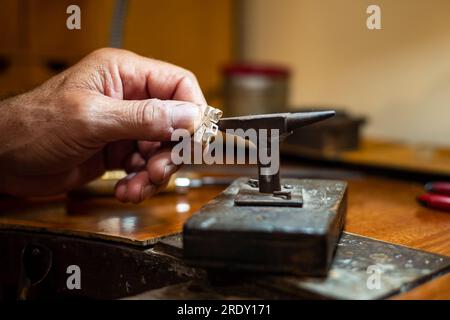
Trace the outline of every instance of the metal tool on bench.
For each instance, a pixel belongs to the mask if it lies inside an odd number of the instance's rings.
[[[233,179],[229,177],[201,176],[194,172],[185,171],[181,171],[171,176],[171,177],[166,188],[161,193],[168,193],[172,192],[180,194],[186,194],[189,190],[206,186],[224,186],[229,184]],[[103,176],[85,185],[73,190],[68,193],[69,198],[73,198],[77,199],[84,198],[107,197],[113,197],[115,188],[117,182],[126,177],[126,172],[119,170],[105,172]]]
[[[224,268],[234,270],[284,272],[313,275],[325,275],[329,269],[336,246],[344,225],[346,210],[346,183],[337,180],[295,179],[280,179],[280,170],[269,170],[271,165],[262,161],[261,154],[265,153],[258,152],[258,180],[243,178],[237,179],[221,194],[202,208],[185,223],[183,233],[184,257],[188,263],[196,266]],[[246,116],[220,119],[218,126],[222,132],[228,129],[266,129],[271,133],[266,136],[267,141],[257,140],[257,149],[266,148],[265,154],[272,154],[272,159],[279,159],[279,149],[276,145],[298,128],[334,116],[334,111],[286,113]],[[280,134],[271,134],[277,129]]]

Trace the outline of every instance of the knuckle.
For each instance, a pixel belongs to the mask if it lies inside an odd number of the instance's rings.
[[[157,99],[150,99],[143,103],[139,112],[140,121],[143,126],[152,137],[162,138],[166,138],[170,135],[173,130],[172,128],[171,115],[171,108],[165,101]]]
[[[153,125],[155,119],[155,115],[156,101],[147,101],[144,103],[139,104],[137,108],[136,107],[138,117],[137,121],[143,125],[144,127],[148,127]]]
[[[142,104],[140,114],[141,120],[145,127],[151,126],[154,127],[158,127],[166,122],[168,114],[167,108],[164,105],[164,101],[157,99],[150,99]]]
[[[191,71],[182,67],[172,64],[167,63],[167,66],[173,69],[176,75],[177,74],[178,76],[180,81],[186,81],[194,83],[197,82],[197,78],[195,74]]]
[[[129,51],[121,49],[105,47],[106,48],[100,48],[93,51],[89,56],[89,57],[100,60],[108,60],[113,58],[117,56],[117,55],[121,55],[129,53]]]
[[[58,118],[59,116],[60,120],[66,124],[64,128],[69,131],[80,132],[93,131],[95,128],[95,121],[93,121],[93,114],[95,114],[96,107],[96,103],[94,97],[88,97],[82,94],[75,94],[64,94],[58,98],[58,103],[63,107],[59,109]]]
[[[78,95],[74,100],[72,104],[73,112],[76,113],[76,118],[82,126],[83,125],[86,129],[90,128],[94,129],[97,125],[104,116],[104,111],[102,107],[104,103],[101,97],[93,94],[87,94],[83,93]]]
[[[184,78],[189,81],[193,83],[195,83],[197,82],[197,78],[195,74],[191,71],[186,69],[183,69],[183,78]]]
[[[197,90],[195,89],[199,88],[199,83],[194,73],[188,70],[184,70],[181,74],[181,76],[179,80],[183,85],[192,90]]]
[[[84,96],[80,94],[67,94],[62,96],[61,101],[62,99],[61,104],[62,105],[66,106],[61,110],[67,112],[72,115],[76,118],[83,119],[87,116],[89,107],[89,100],[84,98]]]
[[[111,48],[101,48],[93,51],[90,55],[91,57],[100,58],[107,57],[111,55],[115,49]]]

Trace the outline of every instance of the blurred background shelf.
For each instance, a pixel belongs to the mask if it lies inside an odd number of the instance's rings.
[[[440,147],[434,147],[429,145],[415,144],[370,138],[363,138],[358,149],[338,152],[331,150],[316,150],[292,144],[286,144],[281,147],[282,153],[287,156],[306,161],[321,162],[338,165],[351,168],[356,168],[382,172],[388,176],[390,172],[394,176],[415,180],[424,181],[438,179],[450,179],[450,148]]]

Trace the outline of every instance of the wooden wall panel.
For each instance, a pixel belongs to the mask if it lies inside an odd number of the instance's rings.
[[[14,69],[0,75],[0,97],[7,93],[24,91],[39,84],[57,72],[59,67],[69,66],[85,55],[97,48],[108,46],[110,41],[110,29],[115,0],[0,0],[2,7],[0,11],[0,26],[2,30],[0,36],[0,59],[3,51],[20,48],[11,53]],[[134,51],[142,55],[162,59],[187,68],[196,74],[207,96],[211,97],[215,94],[220,84],[219,67],[232,59],[233,51],[234,0],[129,0],[124,32],[124,48]],[[71,3],[81,7],[81,30],[68,30],[66,26],[67,15],[66,10]]]
[[[85,0],[28,0],[29,38],[29,51],[32,56],[46,57],[55,59],[60,58],[83,56],[96,48],[107,46],[109,39],[109,32],[114,2],[111,0],[97,0],[93,1]],[[67,7],[73,4],[79,5],[81,12],[81,30],[69,30],[66,26],[66,22],[68,15],[66,12]]]
[[[19,24],[18,20],[19,14],[19,7],[20,1],[16,0],[0,0],[0,55],[9,55],[17,52],[18,47],[19,31]]]
[[[194,72],[197,76],[206,94],[210,95],[219,86],[220,80],[219,68],[223,64],[230,61],[233,55],[233,37],[234,9],[232,0],[217,0],[213,1],[205,0],[170,0],[160,1],[130,0],[129,11],[129,18],[125,32],[125,47],[141,54],[170,62],[184,67]]]
[[[16,88],[20,86],[19,74],[17,70],[14,66],[14,60],[17,59],[19,44],[19,1],[15,0],[0,0],[0,98],[7,95],[16,90]]]

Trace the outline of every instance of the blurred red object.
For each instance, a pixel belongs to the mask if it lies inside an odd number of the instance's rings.
[[[419,203],[426,207],[427,207],[440,210],[449,211],[450,213],[450,196],[438,194],[431,193],[427,193],[418,197],[417,199]]]
[[[425,189],[427,192],[444,195],[449,195],[450,197],[450,182],[430,182],[425,185]]]

